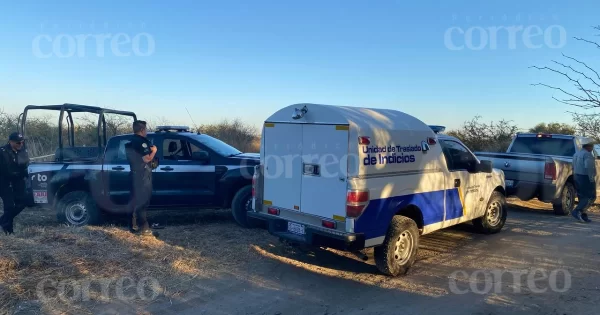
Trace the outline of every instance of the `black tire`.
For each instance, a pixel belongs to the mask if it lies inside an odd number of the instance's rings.
[[[247,212],[251,211],[252,203],[252,185],[247,185],[240,189],[235,195],[232,201],[232,213],[236,223],[242,227],[247,228],[252,228],[256,227],[260,224],[259,220],[253,218],[247,217]]]
[[[396,215],[393,218],[385,238],[384,243],[380,246],[375,247],[374,252],[374,256],[377,268],[384,274],[391,276],[405,275],[416,260],[419,243],[419,232],[416,222],[407,217]],[[397,252],[398,248],[403,252]]]
[[[488,202],[484,216],[473,220],[473,224],[479,232],[486,234],[494,234],[500,232],[505,224],[507,217],[507,208],[506,199],[504,195],[498,191],[494,191],[491,196]]]
[[[90,194],[84,191],[73,191],[64,195],[56,204],[57,218],[60,222],[72,226],[80,226],[101,224],[103,220],[103,216],[101,211],[97,206]]]
[[[566,182],[560,195],[560,199],[553,202],[553,207],[555,215],[562,215],[562,216],[570,214],[575,207],[575,202],[576,190],[574,186],[571,182]]]

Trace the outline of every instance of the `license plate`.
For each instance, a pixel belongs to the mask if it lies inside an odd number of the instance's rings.
[[[505,186],[510,187],[514,186],[514,181],[512,180],[505,180]]]
[[[47,203],[48,201],[47,195],[47,191],[35,191],[33,192],[34,196],[34,203]]]
[[[290,222],[288,222],[288,231],[292,233],[300,235],[304,235],[305,233],[305,226],[301,224]]]

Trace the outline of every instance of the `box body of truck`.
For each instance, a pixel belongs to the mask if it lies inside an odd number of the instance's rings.
[[[395,110],[376,109],[310,104],[297,104],[285,108],[275,113],[265,121],[262,138],[260,179],[255,197],[254,211],[247,214],[252,217],[266,220],[271,233],[284,239],[351,251],[383,245],[395,215],[402,215],[413,220],[422,235],[442,228],[482,217],[491,194],[497,188],[502,192],[504,179],[501,171],[480,170],[481,166],[472,153],[465,148],[465,154],[472,157],[473,169],[450,172],[447,166],[449,156],[443,154],[441,140],[431,127],[414,117]],[[445,140],[458,141],[449,137]]]

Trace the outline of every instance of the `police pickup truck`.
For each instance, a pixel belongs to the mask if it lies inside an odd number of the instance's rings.
[[[192,132],[186,126],[159,126],[154,133],[148,133],[148,138],[158,149],[156,156],[158,165],[153,171],[153,192],[149,208],[171,209],[176,208],[232,208],[232,212],[245,214],[251,205],[251,181],[255,165],[259,164],[259,154],[244,153],[225,143],[208,135]],[[29,168],[30,180],[30,187],[34,203],[40,206],[50,206],[56,210],[59,221],[76,226],[101,223],[104,213],[125,213],[130,197],[129,165],[125,153],[125,144],[129,142],[133,134],[115,136],[109,139],[102,155],[96,158],[97,147],[77,147],[62,151],[62,156],[56,156],[57,161],[32,163]]]
[[[492,168],[490,161],[480,161],[459,139],[439,133],[445,128],[427,125],[416,118],[402,112],[394,110],[311,104],[299,104],[286,107],[276,112],[265,121],[262,134],[261,163],[255,170],[253,210],[246,214],[250,217],[266,221],[270,233],[288,241],[351,251],[365,257],[360,250],[374,246],[375,263],[381,272],[393,276],[405,274],[416,259],[420,236],[464,222],[471,222],[483,233],[497,233],[503,228],[507,216],[503,171]]]

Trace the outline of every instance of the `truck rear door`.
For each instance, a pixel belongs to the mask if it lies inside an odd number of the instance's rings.
[[[347,186],[346,180],[347,172],[348,137],[348,126],[313,124],[266,123],[264,131],[264,195],[264,200],[274,206],[332,219],[336,216],[345,217],[345,206]]]
[[[280,208],[299,210],[301,202],[302,166],[302,124],[276,123],[266,123],[263,134],[264,140],[264,183],[263,190],[265,205],[271,204]]]
[[[324,125],[308,124],[303,126],[302,136],[303,140],[302,181],[301,212],[333,219],[336,216],[345,217],[345,212],[347,185],[346,179],[347,173],[348,133],[348,126],[340,125]]]
[[[129,172],[130,170],[130,166],[126,156],[125,145],[132,140],[132,136],[113,137],[108,143],[103,164],[103,181],[107,188],[111,204],[115,206],[125,206],[129,202],[131,191]]]

